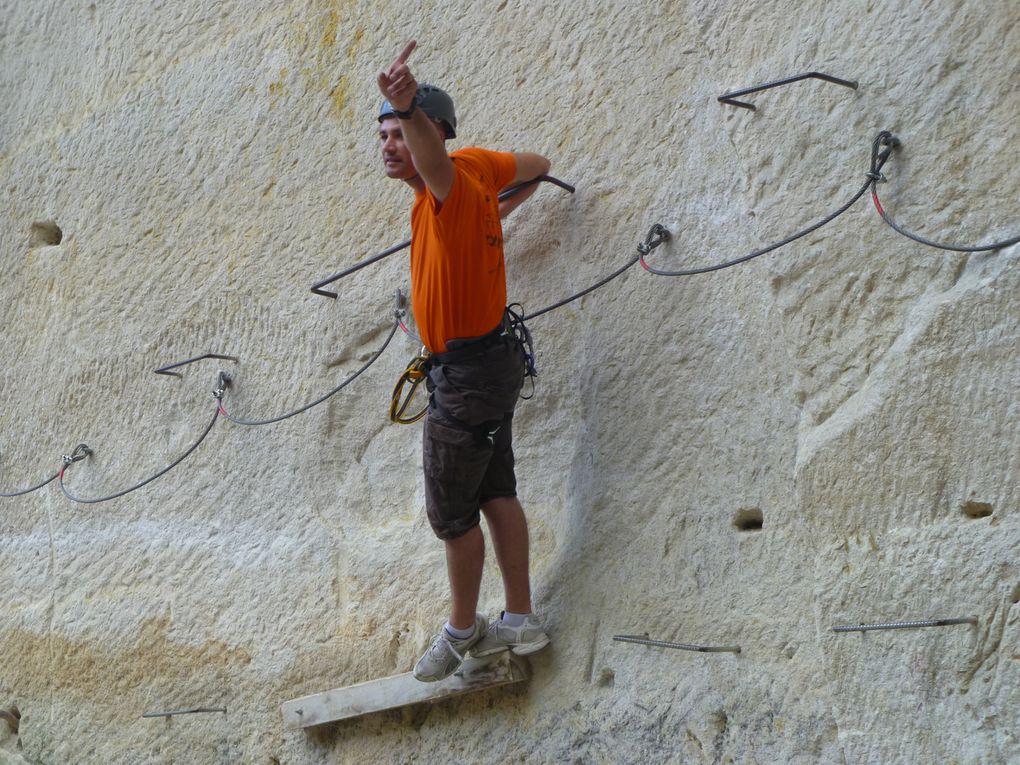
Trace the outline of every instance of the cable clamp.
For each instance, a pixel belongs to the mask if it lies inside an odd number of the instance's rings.
[[[84,443],[79,443],[74,449],[70,455],[63,455],[62,460],[65,466],[68,466],[87,457],[92,455],[92,450]]]
[[[403,319],[406,315],[406,311],[407,299],[399,288],[395,292],[395,301],[394,316],[398,321]]]
[[[649,254],[653,249],[670,240],[671,236],[670,231],[660,224],[656,223],[651,228],[644,242],[638,244],[637,249],[643,255]]]
[[[870,170],[867,174],[867,177],[876,182],[883,182],[886,180],[880,171],[883,166],[890,156],[893,150],[901,145],[899,139],[889,131],[881,131],[876,137],[872,145],[871,164]]]
[[[217,386],[213,391],[213,397],[221,401],[226,389],[230,384],[232,380],[229,374],[222,370],[218,372]]]

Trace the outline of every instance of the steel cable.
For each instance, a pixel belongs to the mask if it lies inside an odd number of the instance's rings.
[[[340,391],[362,374],[378,359],[388,346],[399,326],[400,322],[399,317],[393,324],[381,347],[376,351],[364,365],[351,375],[339,385],[321,397],[295,410],[276,417],[259,420],[248,420],[239,418],[229,414],[225,409],[221,401],[218,412],[231,422],[242,426],[257,426],[279,422],[302,413],[325,401]]]
[[[26,495],[44,487],[60,476],[59,470],[54,475],[40,483],[30,488],[13,492],[0,492],[0,497],[11,498]]]
[[[411,240],[409,239],[349,267],[340,272],[313,284],[310,289],[313,293],[336,299],[339,294],[322,289],[327,285],[337,281],[404,249],[411,245]],[[498,198],[500,202],[507,200],[527,188],[546,181],[571,193],[575,193],[575,187],[552,176],[542,175],[522,183],[499,194]]]
[[[971,246],[939,243],[907,230],[897,223],[884,208],[877,195],[877,184],[880,179],[871,179],[871,195],[875,208],[886,223],[894,230],[904,236],[918,243],[943,250],[968,253],[984,252],[1004,248],[1020,243],[1020,236],[988,244]]]
[[[653,274],[661,276],[690,276],[720,270],[744,263],[785,246],[823,227],[850,209],[881,177],[881,168],[888,159],[892,149],[894,137],[885,131],[878,136],[873,144],[872,153],[871,169],[863,186],[854,194],[850,200],[834,212],[814,224],[770,245],[735,259],[709,266],[673,271],[666,271],[652,267],[645,261],[645,252],[641,252],[638,259],[644,269]],[[879,147],[885,148],[879,152]]]
[[[74,502],[84,504],[94,504],[118,498],[141,488],[162,476],[178,465],[191,455],[206,438],[217,421],[220,413],[219,404],[209,423],[196,442],[179,457],[167,466],[152,476],[140,482],[129,488],[107,496],[91,499],[80,498],[73,495],[68,491],[64,481],[64,475],[71,463],[69,462],[59,471],[58,476],[61,489],[67,498]]]
[[[638,257],[634,257],[620,268],[608,276],[584,290],[530,314],[523,316],[523,320],[527,321],[542,315],[578,299],[603,286],[624,272],[638,261]]]
[[[533,319],[578,299],[600,288],[617,277],[638,261],[646,271],[659,276],[687,276],[725,269],[748,261],[789,244],[826,225],[850,209],[867,191],[876,181],[882,179],[881,170],[891,153],[893,147],[897,142],[890,132],[883,131],[876,137],[872,147],[871,165],[867,180],[848,202],[835,211],[818,222],[778,242],[744,256],[722,263],[704,267],[674,271],[666,271],[652,267],[645,261],[645,255],[664,240],[661,240],[650,247],[648,241],[638,247],[639,253],[620,268],[588,288],[539,310],[525,316],[525,320]],[[660,229],[662,235],[668,236],[668,231],[657,225],[653,230]]]

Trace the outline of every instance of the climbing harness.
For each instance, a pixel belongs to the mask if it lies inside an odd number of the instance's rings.
[[[519,396],[523,401],[533,397],[535,390],[534,380],[538,377],[532,336],[524,321],[523,308],[518,302],[506,307],[501,325],[488,334],[440,354],[431,354],[424,345],[399,376],[392,392],[389,410],[389,420],[396,424],[413,424],[425,416],[429,407],[428,399],[418,411],[408,415],[407,411],[419,388],[427,379],[430,366],[436,364],[453,363],[476,355],[506,338],[511,338],[519,344],[524,354],[524,378],[531,380],[531,393]],[[491,441],[497,427],[485,436]]]
[[[428,410],[428,401],[415,413],[409,416],[405,414],[420,385],[427,379],[427,366],[429,354],[424,344],[418,353],[399,377],[393,389],[389,411],[390,421],[397,424],[413,424],[422,418]],[[410,384],[410,389],[404,395],[404,387]]]

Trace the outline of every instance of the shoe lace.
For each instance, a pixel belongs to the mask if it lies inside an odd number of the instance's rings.
[[[447,650],[453,654],[459,662],[465,660],[460,652],[456,649],[451,640],[445,635],[441,633],[434,638],[429,653],[440,654],[443,648],[444,643]]]

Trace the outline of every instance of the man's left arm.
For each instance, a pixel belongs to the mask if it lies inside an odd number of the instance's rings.
[[[524,152],[514,152],[513,156],[516,164],[516,171],[514,177],[500,192],[509,189],[548,173],[552,163],[545,157],[536,153]],[[531,196],[537,188],[538,184],[532,184],[500,203],[499,208],[500,218],[504,218]]]

